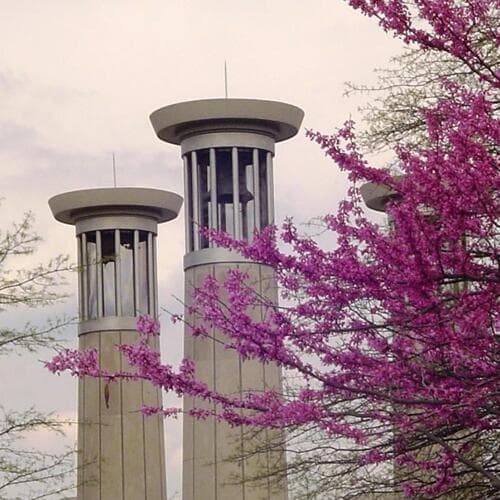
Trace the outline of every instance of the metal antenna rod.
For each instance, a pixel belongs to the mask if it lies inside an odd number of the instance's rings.
[[[115,155],[113,151],[112,155],[112,159],[113,173],[114,186],[115,188],[117,187],[116,170]]]
[[[227,69],[227,64],[225,59],[224,64],[224,71],[225,89],[225,98],[228,98],[228,86]]]

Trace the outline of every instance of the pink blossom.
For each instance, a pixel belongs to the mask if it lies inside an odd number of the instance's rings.
[[[306,133],[353,183],[339,209],[323,216],[324,228],[335,237],[335,247],[325,248],[315,238],[302,234],[292,220],[256,232],[251,242],[237,241],[224,232],[201,230],[212,242],[272,268],[283,302],[280,306],[260,296],[248,283],[248,276],[240,270],[231,270],[220,282],[209,276],[196,291],[188,312],[201,320],[187,328],[194,337],[207,337],[215,330],[226,338],[225,348],[236,351],[243,360],[251,359],[280,366],[301,384],[286,397],[273,391],[227,395],[213,390],[197,379],[194,361],[185,358],[178,369],[161,362],[160,355],[148,345],[148,335],[159,335],[159,322],[142,316],[137,324],[141,337],[137,344],[118,347],[133,368],[130,373],[109,374],[100,369],[96,351],[63,351],[46,365],[56,374],[68,369],[73,375],[146,380],[156,386],[204,403],[188,412],[195,418],[223,420],[233,426],[241,425],[275,429],[313,429],[332,440],[350,443],[356,452],[353,460],[348,446],[339,446],[338,465],[351,461],[362,466],[393,464],[421,480],[403,479],[400,488],[407,497],[432,498],[447,494],[465,477],[477,477],[483,490],[493,494],[500,489],[499,466],[489,443],[499,432],[500,385],[498,333],[500,284],[498,251],[500,202],[498,91],[500,83],[498,70],[487,63],[478,40],[500,41],[498,26],[499,0],[474,0],[459,2],[448,0],[346,0],[352,7],[377,20],[383,29],[411,45],[443,53],[476,76],[478,85],[469,88],[456,81],[441,80],[445,98],[421,105],[420,118],[425,125],[425,143],[418,147],[399,144],[394,151],[402,175],[394,176],[386,169],[367,161],[357,143],[355,124],[349,120],[332,135],[310,130]],[[359,187],[368,182],[385,186],[390,194],[385,208],[394,225],[390,230],[367,218]],[[145,414],[178,415],[176,409],[144,408]],[[257,303],[264,312],[261,320],[250,313]],[[484,444],[484,454],[471,453]],[[222,292],[228,297],[223,305],[219,299]]]
[[[160,325],[159,321],[147,315],[140,315],[137,320],[136,326],[138,331],[142,334],[147,336],[151,335],[152,336],[158,336],[160,333]]]

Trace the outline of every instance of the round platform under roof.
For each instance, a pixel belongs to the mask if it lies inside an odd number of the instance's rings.
[[[49,200],[49,205],[55,218],[59,221],[68,224],[74,224],[77,220],[90,214],[115,212],[123,214],[128,213],[142,213],[154,218],[159,224],[176,218],[183,203],[182,197],[172,192],[149,188],[121,187],[119,188],[103,188],[79,190],[56,195]]]
[[[160,139],[173,144],[180,144],[185,137],[208,132],[235,131],[251,132],[269,135],[277,142],[288,139],[296,135],[300,127],[304,114],[300,108],[286,103],[265,100],[247,99],[220,98],[182,102],[163,107],[153,112],[150,117],[154,130]]]
[[[360,190],[363,200],[368,207],[379,212],[385,212],[386,204],[391,200],[397,197],[397,193],[392,189],[386,185],[369,182],[361,186]]]

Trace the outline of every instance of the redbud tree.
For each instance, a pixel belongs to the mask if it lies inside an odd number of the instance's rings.
[[[191,331],[194,336],[208,336],[214,328],[226,334],[226,348],[236,350],[243,359],[256,359],[264,363],[278,363],[297,384],[285,395],[272,392],[246,393],[239,397],[216,393],[196,379],[196,367],[186,358],[178,371],[160,361],[159,354],[149,350],[147,338],[159,330],[152,320],[141,319],[142,341],[137,345],[119,347],[136,369],[135,373],[103,374],[93,353],[63,353],[49,364],[54,371],[69,369],[79,375],[144,378],[165,389],[213,403],[210,410],[191,410],[199,418],[213,417],[253,428],[280,428],[322,436],[319,452],[307,467],[323,466],[315,477],[322,490],[334,491],[337,498],[392,491],[422,498],[480,498],[500,492],[500,473],[498,437],[500,408],[498,314],[500,284],[498,143],[500,139],[498,52],[499,0],[349,0],[350,6],[377,20],[382,28],[410,46],[444,56],[468,74],[467,85],[462,78],[442,78],[433,83],[442,91],[412,110],[419,121],[419,141],[401,141],[393,147],[399,175],[368,162],[358,144],[353,123],[348,122],[331,136],[309,130],[307,134],[339,168],[347,172],[352,185],[337,211],[322,218],[326,229],[335,235],[335,248],[324,248],[315,238],[301,235],[290,219],[279,229],[270,225],[248,242],[235,240],[222,233],[210,233],[213,242],[273,268],[284,304],[267,303],[266,322],[255,321],[249,311],[264,300],[245,284],[247,277],[242,270],[231,270],[223,283],[209,277],[195,293],[192,311],[204,320]],[[389,194],[385,208],[391,223],[390,228],[374,223],[367,215],[359,189],[366,182],[385,186]],[[174,413],[180,410],[145,408],[146,412]],[[224,305],[217,299],[223,287],[228,298]]]

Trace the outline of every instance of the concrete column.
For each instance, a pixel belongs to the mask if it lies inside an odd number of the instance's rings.
[[[181,153],[185,160],[186,191],[189,202],[185,212],[194,220],[187,219],[187,234],[195,239],[194,246],[187,242],[187,253],[184,258],[185,278],[185,300],[188,307],[195,287],[200,286],[206,276],[212,275],[222,282],[228,270],[238,267],[249,274],[248,285],[254,287],[258,293],[277,303],[276,283],[270,267],[247,261],[239,255],[211,246],[204,240],[201,245],[196,245],[198,209],[209,210],[206,204],[210,198],[213,226],[218,217],[222,220],[230,209],[233,219],[226,228],[235,238],[252,237],[251,231],[245,231],[244,205],[253,201],[254,226],[261,229],[274,219],[273,209],[272,160],[276,143],[293,137],[299,129],[303,116],[302,110],[286,103],[248,99],[210,99],[172,104],[152,113],[151,120],[156,133],[161,140],[181,146]],[[184,416],[183,500],[287,500],[287,486],[283,483],[277,484],[266,477],[276,465],[281,469],[286,467],[284,452],[284,436],[264,431],[253,437],[251,429],[235,428],[213,419],[199,420]],[[265,366],[256,361],[243,362],[235,352],[224,349],[225,339],[221,332],[213,331],[210,339],[192,337],[187,326],[185,334],[185,356],[195,361],[197,377],[211,388],[222,393],[240,395],[245,391],[281,390],[281,373],[277,366]],[[201,175],[196,159],[210,157],[211,191],[198,193],[202,183],[197,181]],[[203,408],[209,403],[184,398],[184,409],[188,412],[194,405]],[[258,320],[265,320],[263,307],[257,306],[250,312]],[[197,324],[201,319],[191,315],[186,306],[187,324]],[[259,444],[267,450],[255,455],[248,453]],[[247,166],[252,168],[251,175],[240,175]],[[273,440],[276,451],[268,451]],[[267,478],[254,481],[260,475]]]
[[[85,377],[79,381],[78,476],[78,500],[147,499],[167,499],[163,421],[160,417],[144,417],[140,411],[143,404],[162,406],[161,391],[146,382],[113,382],[108,384],[104,380]],[[137,332],[130,330],[93,332],[80,336],[79,343],[80,349],[92,347],[97,349],[100,359],[101,368],[111,371],[131,369],[115,347],[121,343],[135,343],[138,337]],[[157,338],[152,347],[159,349]]]
[[[271,431],[262,431],[256,434],[254,429],[231,427],[227,424],[210,419],[205,421],[186,416],[184,422],[183,500],[233,500],[237,499],[254,500],[287,500],[287,484],[276,484],[266,478],[259,481],[253,479],[259,476],[268,474],[278,464],[284,466],[284,452],[268,450],[263,453],[251,454],[255,447],[271,442]],[[234,351],[224,349],[225,337],[218,331],[213,332],[213,339],[193,338],[186,326],[185,345],[185,355],[196,361],[197,377],[211,388],[226,394],[240,395],[246,391],[281,390],[281,371],[274,365],[265,366],[256,361],[242,361]],[[248,285],[256,287],[259,294],[276,302],[277,294],[274,277],[270,268],[264,265],[249,263],[220,263],[197,266],[187,270],[185,276],[186,301],[190,301],[194,287],[199,286],[207,275],[212,275],[222,282],[228,270],[238,267],[249,275]],[[187,412],[194,406],[207,407],[208,403],[194,401],[190,398],[184,398],[184,408]],[[263,306],[257,306],[250,313],[258,320],[263,320],[265,312]],[[199,318],[189,316],[188,323],[198,324]]]
[[[75,225],[79,243],[79,298],[80,302],[79,349],[95,348],[98,352],[101,369],[112,372],[133,371],[117,348],[118,344],[135,344],[139,337],[135,327],[137,316],[146,312],[155,317],[157,313],[156,249],[155,244],[158,223],[176,218],[183,199],[172,193],[152,189],[134,188],[114,188],[76,191],[55,196],[49,202],[55,218],[61,222]],[[108,382],[102,379],[84,377],[78,381],[78,469],[77,500],[167,500],[163,419],[157,416],[145,417],[141,411],[143,405],[162,406],[161,391],[147,382]],[[87,254],[88,240],[94,245],[96,260],[91,260]],[[159,337],[151,337],[149,341],[152,348],[159,351]],[[103,266],[114,265],[114,272],[104,275]],[[111,316],[103,306],[104,300],[111,301]],[[122,241],[120,236],[132,233],[134,238]],[[127,252],[127,258],[123,260],[122,252]],[[104,244],[103,233],[108,238]],[[140,237],[143,245],[140,251]]]

